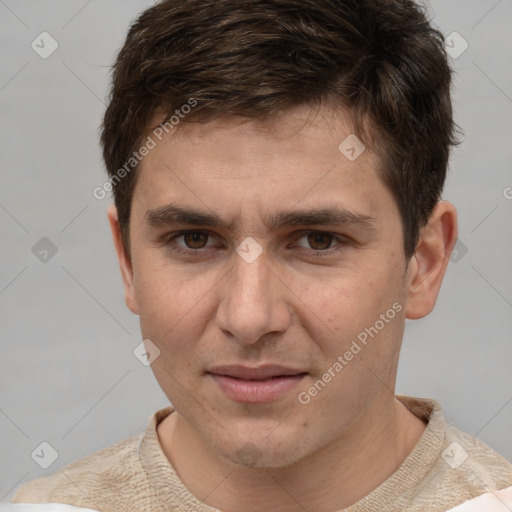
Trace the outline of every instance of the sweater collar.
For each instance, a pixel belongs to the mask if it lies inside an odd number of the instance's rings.
[[[416,416],[428,424],[419,441],[397,470],[379,486],[347,510],[362,512],[373,512],[392,509],[392,504],[403,498],[404,494],[419,486],[440,456],[445,439],[446,423],[439,403],[432,399],[426,399],[397,395],[396,398]],[[150,417],[145,431],[139,443],[139,455],[142,466],[153,487],[162,507],[179,510],[190,510],[196,512],[221,512],[200,502],[185,486],[178,476],[174,468],[166,456],[159,442],[157,431],[158,424],[175,411],[171,405],[155,411]]]

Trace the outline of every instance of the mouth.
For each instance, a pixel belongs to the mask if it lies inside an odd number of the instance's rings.
[[[275,401],[283,397],[296,386],[297,386],[308,373],[302,370],[276,365],[267,365],[254,368],[236,365],[212,367],[207,373],[217,384],[223,394],[234,401],[242,403],[263,403]]]

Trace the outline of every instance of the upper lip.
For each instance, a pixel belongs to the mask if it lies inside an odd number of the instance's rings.
[[[241,365],[223,365],[210,368],[207,373],[232,377],[235,378],[247,380],[260,380],[267,379],[278,376],[288,376],[306,373],[302,370],[278,365],[271,364],[257,367],[249,367]]]

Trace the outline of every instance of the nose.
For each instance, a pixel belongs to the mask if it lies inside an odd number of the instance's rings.
[[[246,261],[235,252],[233,256],[233,269],[227,275],[222,288],[222,295],[217,312],[218,325],[225,335],[242,344],[249,345],[254,344],[265,335],[271,333],[283,333],[289,327],[292,317],[285,286],[276,275],[276,270],[272,269],[264,252],[254,261],[250,262]]]

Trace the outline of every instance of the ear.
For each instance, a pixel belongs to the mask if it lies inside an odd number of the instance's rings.
[[[409,263],[408,274],[408,291],[405,309],[405,316],[409,319],[419,319],[429,314],[435,306],[444,275],[458,234],[456,209],[452,204],[446,201],[440,201],[434,208],[427,224],[421,230],[416,250]]]
[[[119,263],[124,286],[125,298],[126,305],[134,314],[138,315],[139,313],[133,281],[133,270],[131,261],[125,249],[123,242],[120,224],[119,223],[117,210],[114,204],[111,204],[108,209],[108,219],[112,233],[114,245],[117,253]]]

